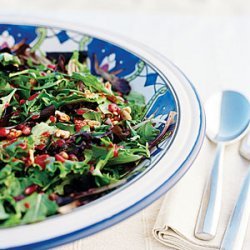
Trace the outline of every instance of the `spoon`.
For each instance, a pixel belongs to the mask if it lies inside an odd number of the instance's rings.
[[[207,137],[213,142],[217,144],[216,152],[211,174],[205,187],[195,230],[195,237],[204,240],[210,240],[214,238],[216,234],[219,218],[221,208],[222,192],[222,184],[223,170],[222,166],[224,150],[225,146],[242,138],[246,133],[249,125],[250,109],[250,104],[246,97],[239,93],[234,91],[223,91],[212,96],[208,101],[205,106],[207,122]]]

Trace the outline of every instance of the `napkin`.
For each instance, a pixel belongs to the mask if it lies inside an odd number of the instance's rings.
[[[249,166],[249,162],[242,158],[238,152],[239,148],[239,144],[234,144],[226,147],[223,165],[224,174],[223,179],[223,191],[222,206],[220,218],[216,236],[213,240],[207,241],[196,239],[194,235],[195,228],[204,188],[207,180],[210,174],[216,147],[206,139],[199,155],[197,159],[186,175],[167,193],[164,199],[155,224],[153,228],[153,234],[156,240],[167,246],[167,249],[190,250],[210,250],[219,249],[225,230],[236,201],[245,175]],[[244,249],[250,249],[250,226],[249,224],[244,244]]]

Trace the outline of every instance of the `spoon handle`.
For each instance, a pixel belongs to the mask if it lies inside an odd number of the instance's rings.
[[[241,143],[240,150],[240,154],[245,158],[248,160],[250,160],[250,131],[243,139]]]
[[[222,192],[222,183],[223,171],[222,164],[224,152],[224,144],[218,144],[212,169],[212,171],[204,190],[200,208],[195,230],[195,237],[204,240],[210,240],[214,238],[216,234],[220,213],[221,208]]]
[[[222,244],[220,249],[225,250],[237,250],[242,249],[244,239],[247,228],[249,216],[250,214],[250,170],[249,170],[242,186],[238,199],[229,223],[223,238]]]

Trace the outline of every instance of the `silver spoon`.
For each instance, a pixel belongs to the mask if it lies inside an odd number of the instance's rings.
[[[195,231],[195,236],[200,239],[205,240],[210,240],[214,238],[216,234],[221,208],[222,190],[222,184],[223,170],[222,165],[224,149],[227,144],[234,142],[242,138],[247,131],[249,124],[249,117],[250,107],[249,102],[246,97],[239,93],[234,91],[223,91],[212,96],[208,101],[205,106],[207,122],[207,137],[212,141],[217,144],[217,148],[211,174],[204,191]]]

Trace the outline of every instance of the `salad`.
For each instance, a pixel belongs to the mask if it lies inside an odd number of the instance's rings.
[[[70,53],[43,53],[22,42],[13,47],[0,50],[0,227],[6,227],[37,222],[57,213],[66,213],[79,206],[94,200],[126,182],[128,174],[132,172],[141,160],[150,157],[150,150],[170,133],[168,129],[174,117],[170,114],[161,132],[156,128],[153,117],[146,118],[147,107],[144,98],[141,94],[132,91],[129,82],[101,69],[98,64],[97,58],[95,58],[95,69],[97,76],[92,75],[86,65],[86,53],[77,51]]]

